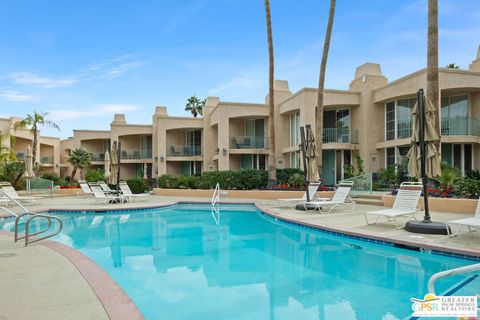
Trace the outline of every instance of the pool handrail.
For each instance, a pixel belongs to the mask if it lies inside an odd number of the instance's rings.
[[[476,271],[480,271],[480,262],[479,264],[475,264],[452,269],[436,273],[430,277],[429,281],[428,282],[428,292],[431,293],[435,294],[435,282],[440,279],[443,278],[455,275],[467,273]]]
[[[214,206],[218,203],[220,202],[220,185],[218,182],[215,187],[214,192],[212,196],[211,202],[212,206]]]

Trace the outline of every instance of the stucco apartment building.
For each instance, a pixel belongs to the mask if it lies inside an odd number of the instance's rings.
[[[13,117],[8,118],[0,118],[0,126],[1,144],[7,148],[11,148],[13,152],[19,160],[23,160],[25,156],[28,144],[33,147],[33,134],[27,129],[15,128],[14,124],[22,120],[21,118]],[[48,173],[53,172],[59,174],[61,165],[60,160],[60,139],[56,137],[49,137],[40,135],[38,139],[38,144],[35,161],[40,167],[42,172]]]
[[[65,165],[70,150],[82,147],[93,154],[93,165],[103,167],[103,157],[113,141],[120,141],[122,145],[122,178],[142,176],[145,162],[149,178],[164,174],[191,175],[213,170],[263,169],[267,168],[269,145],[268,106],[264,103],[241,103],[221,101],[218,97],[208,97],[202,118],[168,116],[166,107],[156,107],[151,124],[146,125],[128,124],[124,114],[115,114],[109,131],[74,130],[74,136],[60,143],[60,161],[62,165],[62,175],[68,175],[71,169]],[[323,151],[323,183],[330,185],[343,178],[345,165],[353,163],[354,150],[358,150],[364,162],[364,171],[373,172],[390,165],[396,165],[399,171],[405,167],[405,156],[409,147],[411,131],[411,109],[415,103],[418,88],[426,88],[426,70],[423,69],[391,82],[383,75],[379,64],[367,63],[357,68],[348,90],[325,90],[325,99]],[[440,68],[441,119],[441,146],[442,160],[460,169],[462,173],[480,166],[480,67],[480,47],[477,56],[467,70]],[[275,85],[275,96],[276,164],[278,168],[301,167],[299,147],[299,127],[308,124],[315,128],[315,108],[317,89],[305,88],[295,93],[291,92],[287,81],[276,80]]]

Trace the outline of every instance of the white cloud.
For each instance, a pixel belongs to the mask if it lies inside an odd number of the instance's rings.
[[[0,97],[6,100],[11,101],[23,101],[32,100],[33,98],[31,95],[23,94],[19,92],[11,90],[3,90],[5,91],[0,91]]]
[[[129,71],[143,64],[145,62],[138,60],[134,60],[131,54],[128,54],[120,56],[98,63],[95,63],[88,66],[87,70],[82,73],[85,78],[94,78],[106,80],[112,80],[121,77]]]
[[[238,91],[247,89],[258,88],[265,86],[265,80],[267,75],[262,75],[255,73],[251,73],[253,74],[248,74],[242,75],[220,84],[213,88],[209,90],[209,94],[215,95],[229,91]]]
[[[91,117],[96,117],[108,115],[112,115],[116,113],[123,113],[133,111],[138,109],[139,107],[135,105],[119,104],[105,104],[86,109],[80,110],[78,108],[62,109],[54,109],[49,111],[51,118],[56,121],[61,120],[70,120]]]
[[[39,75],[34,73],[26,72],[18,72],[10,75],[9,77],[14,84],[38,86],[44,88],[51,88],[64,87],[69,86],[77,82],[73,77],[48,77]]]

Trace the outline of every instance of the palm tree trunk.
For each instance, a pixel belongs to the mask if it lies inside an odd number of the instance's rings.
[[[32,154],[33,158],[32,163],[33,161],[33,165],[35,168],[36,160],[37,149],[38,139],[38,133],[36,129],[33,129],[33,144],[32,149],[33,147]]]
[[[274,54],[272,34],[272,28],[270,10],[269,0],[264,0],[266,16],[267,31],[269,62],[269,129],[269,140],[268,138],[269,146],[268,169],[268,187],[273,187],[276,181],[276,171],[275,148],[275,124],[274,95]]]
[[[74,180],[74,176],[75,177],[77,171],[77,167],[74,167],[72,173],[71,178],[71,182],[75,181]]]
[[[317,100],[316,113],[315,137],[316,145],[316,157],[319,175],[320,179],[322,179],[323,157],[322,153],[323,133],[323,124],[324,96],[325,76],[330,42],[334,19],[335,14],[336,0],[330,0],[330,6],[329,15],[325,37],[322,57],[320,69],[318,92]]]
[[[440,138],[440,121],[439,117],[440,113],[439,94],[439,81],[438,58],[438,0],[428,0],[428,32],[427,55],[427,96],[436,108],[436,116],[435,129]],[[438,151],[439,149],[439,141],[435,141],[435,145]]]

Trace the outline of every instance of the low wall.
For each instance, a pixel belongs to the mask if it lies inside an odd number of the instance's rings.
[[[466,199],[444,198],[432,198],[430,197],[428,202],[430,211],[446,212],[457,213],[475,213],[477,203],[477,199]],[[383,195],[382,198],[385,207],[392,207],[395,200],[395,196],[389,195]],[[420,198],[419,202],[419,206],[423,211],[424,205],[423,198]]]
[[[302,198],[305,191],[287,191],[265,190],[221,190],[221,198],[231,198],[252,199],[275,200],[285,198]],[[169,189],[153,188],[153,194],[156,195],[178,197],[200,197],[211,198],[213,194],[213,190],[197,189]],[[331,198],[335,192],[317,192],[317,197],[327,198]]]

